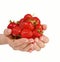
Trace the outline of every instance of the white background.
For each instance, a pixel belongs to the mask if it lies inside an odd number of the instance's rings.
[[[10,45],[0,45],[0,62],[60,62],[60,0],[0,0],[0,34],[3,33],[4,29],[6,28],[8,24],[10,19],[13,20],[18,20],[24,16],[25,14],[29,13],[34,14],[34,15],[39,17],[42,23],[44,23],[48,25],[48,29],[45,31],[45,35],[49,37],[49,42],[50,43],[46,44],[46,47],[42,49],[40,50],[42,51],[37,52],[35,51],[31,53],[23,52],[19,51],[15,51],[10,47],[8,46]]]

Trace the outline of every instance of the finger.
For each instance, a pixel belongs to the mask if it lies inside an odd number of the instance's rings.
[[[47,29],[47,25],[45,24],[42,25],[44,31],[45,30]]]
[[[31,53],[33,50],[31,48],[27,51]]]
[[[25,48],[29,45],[26,43],[24,43],[20,45],[14,47],[15,50],[19,50],[24,51],[24,47]]]
[[[40,40],[45,43],[48,43],[49,40],[48,37],[47,37],[44,35],[40,37]]]
[[[21,48],[23,49],[27,47],[28,43],[23,43],[25,44],[20,45],[20,49]]]
[[[25,51],[21,48],[19,47],[13,47],[14,51],[15,50]]]
[[[32,46],[31,41],[30,43],[29,41],[25,43],[20,46],[20,47],[24,49],[25,48],[29,45],[31,44]],[[31,49],[32,49],[32,48],[31,47]]]
[[[39,51],[41,49],[36,43],[36,42],[32,45],[34,45],[33,49],[34,47],[34,50]]]
[[[14,46],[16,47],[28,42],[28,39],[24,38],[19,39],[14,41]]]
[[[28,52],[32,52],[34,50],[34,46],[32,42],[32,46],[28,51]]]
[[[35,42],[33,38],[32,38],[30,39],[29,40],[30,44],[34,44],[34,42]]]
[[[21,50],[25,48],[30,44],[32,44],[30,43],[35,41],[33,39],[29,39],[29,41],[25,43],[20,45],[20,48]],[[34,48],[30,48],[29,51],[31,52],[33,49]],[[19,46],[18,45],[18,47],[19,47]]]
[[[27,51],[31,48],[33,48],[33,44],[29,44],[25,49],[24,47],[24,51]]]
[[[46,45],[40,40],[38,39],[40,38],[35,38],[35,41],[38,46],[42,48]]]
[[[46,45],[45,44],[37,38],[35,38],[35,41],[38,46],[42,48]]]
[[[35,39],[31,38],[30,37],[29,42],[33,43],[35,41],[33,40]]]
[[[15,46],[16,49],[18,50],[22,50],[27,47],[28,44],[27,43],[23,43],[23,44]]]
[[[7,36],[11,34],[11,29],[5,29],[4,32],[5,35]]]
[[[31,38],[29,40],[30,44],[32,44],[32,46],[33,46],[34,40],[35,39]],[[32,48],[29,49],[28,52],[32,52],[34,50],[33,47]]]
[[[31,43],[29,43],[33,45],[34,43],[34,39],[32,38],[28,40],[30,41],[28,42],[32,42]],[[34,49],[35,48],[31,48],[27,51],[31,53]]]

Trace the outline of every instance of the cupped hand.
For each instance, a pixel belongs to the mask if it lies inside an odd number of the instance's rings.
[[[47,36],[44,35],[39,38],[35,38],[33,44],[33,50],[40,51],[41,48],[44,48],[46,43],[48,43],[49,40]],[[44,24],[42,25],[44,30],[48,29],[47,28],[47,25]]]
[[[10,38],[11,30],[12,29],[5,29],[4,32],[5,37],[6,35],[6,40],[11,47],[15,50],[28,51],[28,50],[33,48],[32,44],[30,43],[33,42],[32,39],[22,38],[18,39],[14,39]],[[32,50],[31,49],[31,51],[32,51]]]
[[[48,36],[47,38],[44,34],[43,36],[39,38],[35,38],[35,42],[33,43],[34,47],[34,50],[39,51],[40,49],[45,47],[45,43],[47,43],[49,41]]]

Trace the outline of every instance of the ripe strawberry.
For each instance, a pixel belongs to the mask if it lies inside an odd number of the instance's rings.
[[[27,29],[23,29],[21,33],[21,37],[24,38],[31,38],[33,34],[31,30]]]
[[[19,19],[19,24],[23,23],[24,22],[24,18],[23,17],[20,21]]]
[[[27,29],[33,30],[34,29],[34,25],[30,22],[26,22],[22,23],[23,25],[22,26],[24,30],[24,28]]]
[[[42,36],[42,31],[41,33],[39,29],[35,29],[33,32],[33,36],[35,37],[39,37]]]
[[[14,36],[16,36],[20,35],[21,31],[20,27],[18,26],[14,27],[12,30],[12,35]]]
[[[38,17],[33,17],[33,20],[31,22],[35,25],[40,24],[40,21]]]
[[[35,35],[34,37],[34,32],[33,30],[33,34],[32,38],[35,39],[36,37]]]
[[[32,19],[32,15],[30,14],[26,14],[24,17],[24,21],[28,21]]]
[[[18,23],[20,28],[22,29],[23,27],[22,28],[24,21],[23,17]]]
[[[11,29],[17,26],[18,25],[14,22],[10,22],[10,24],[6,27],[10,29]]]
[[[42,33],[43,29],[41,24],[37,24],[36,27],[36,29],[39,29]]]

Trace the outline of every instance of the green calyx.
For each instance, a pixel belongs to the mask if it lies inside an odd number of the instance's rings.
[[[38,28],[37,32],[41,34],[43,34],[43,31],[40,31]]]
[[[21,35],[16,35],[18,36],[12,36],[12,39],[17,39],[21,38]]]
[[[18,24],[19,24],[19,21],[15,22]]]
[[[29,20],[29,22],[31,22],[35,27],[36,25],[37,24],[35,20]]]
[[[14,21],[10,20],[10,23],[14,23]]]

